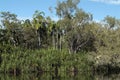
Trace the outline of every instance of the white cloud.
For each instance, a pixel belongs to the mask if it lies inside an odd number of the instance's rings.
[[[120,0],[89,0],[91,1],[100,2],[109,4],[120,5]]]

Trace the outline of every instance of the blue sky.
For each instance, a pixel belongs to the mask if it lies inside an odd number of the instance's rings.
[[[46,17],[47,16],[52,16],[50,17],[56,20],[57,18],[55,12],[55,10],[53,10],[53,13],[50,12],[49,9],[50,6],[54,9],[54,8],[56,5],[57,0],[0,0],[0,11],[9,11],[18,15],[19,18],[22,19],[32,18],[32,16],[35,10],[39,10],[45,12]],[[120,0],[81,0],[80,4],[78,5],[80,9],[81,8],[85,11],[90,13],[94,15],[93,16],[94,20],[100,20],[105,19],[103,18],[107,15],[113,16],[120,19],[120,12],[119,14],[120,8]]]
[[[120,10],[120,0],[81,0],[81,4],[80,2],[79,7],[86,11],[87,12],[91,12],[89,13],[93,14],[94,21],[95,20],[103,20],[105,16],[109,15],[120,19],[120,12],[119,14]]]

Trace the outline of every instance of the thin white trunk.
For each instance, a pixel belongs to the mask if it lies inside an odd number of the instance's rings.
[[[41,44],[41,40],[39,35],[38,37],[38,44],[39,48]]]
[[[53,49],[55,49],[55,42],[54,33],[52,37]]]
[[[36,30],[36,34],[38,35],[38,47],[42,46],[41,45],[41,40],[40,35]]]
[[[62,49],[62,45],[61,36],[60,34],[60,51]]]

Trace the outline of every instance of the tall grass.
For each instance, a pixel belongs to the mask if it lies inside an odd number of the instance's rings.
[[[10,47],[11,51],[12,52],[8,51],[10,52],[4,51],[2,52],[0,57],[1,59],[0,72],[7,73],[15,73],[13,74],[20,73],[26,73],[41,72],[45,71],[52,72],[56,72],[58,74],[63,71],[65,72],[70,71],[74,72],[77,71],[81,71],[90,70],[89,62],[87,60],[85,52],[83,52],[75,54],[68,54],[70,53],[66,50],[65,49],[61,51],[59,50],[48,49],[32,50],[28,50],[15,47],[17,48],[14,48]]]

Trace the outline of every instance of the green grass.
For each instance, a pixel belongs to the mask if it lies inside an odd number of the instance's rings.
[[[68,54],[70,53],[66,50],[61,50],[63,51],[58,50],[48,49],[32,50],[27,50],[19,48],[13,48],[11,46],[9,52],[5,51],[2,52],[0,58],[1,56],[0,71],[0,72],[7,73],[26,73],[41,72],[45,71],[50,72],[57,72],[58,74],[63,71],[65,72],[70,71],[81,71],[90,70],[89,62],[87,61],[86,54],[85,52],[81,52],[76,54]]]

